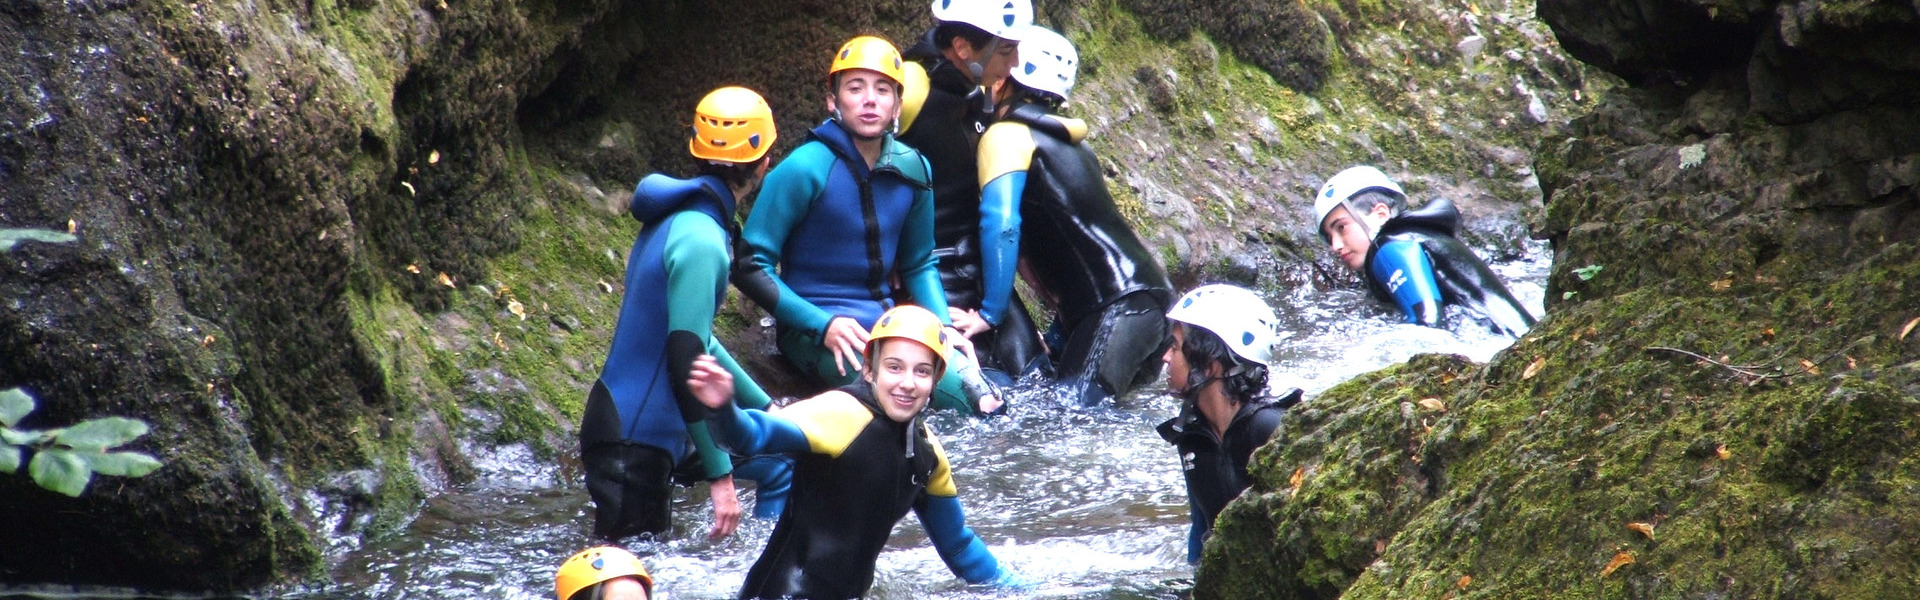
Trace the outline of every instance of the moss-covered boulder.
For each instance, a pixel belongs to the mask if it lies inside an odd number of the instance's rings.
[[[1917,421],[1920,410],[1920,229],[1920,104],[1883,90],[1905,83],[1847,83],[1874,74],[1912,83],[1920,65],[1901,59],[1859,60],[1849,37],[1873,47],[1904,39],[1884,56],[1920,56],[1920,10],[1896,5],[1749,6],[1740,11],[1684,2],[1616,5],[1553,1],[1540,8],[1572,52],[1637,82],[1541,145],[1538,162],[1547,205],[1536,226],[1555,246],[1547,320],[1482,368],[1426,357],[1334,388],[1300,408],[1259,458],[1258,485],[1225,513],[1201,569],[1195,597],[1358,598],[1400,597],[1889,598],[1920,594],[1912,539],[1920,530]],[[1780,101],[1772,66],[1783,60],[1810,68],[1793,73],[1824,94],[1822,103]],[[1742,47],[1715,46],[1715,59],[1660,44],[1660,39],[1717,40],[1728,22],[1749,23]],[[1675,11],[1697,13],[1698,31],[1660,16]]]

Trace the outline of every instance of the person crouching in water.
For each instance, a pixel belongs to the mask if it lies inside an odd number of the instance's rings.
[[[629,551],[617,547],[601,546],[580,551],[564,561],[556,572],[555,583],[556,600],[649,600],[653,585],[653,579],[639,559]]]
[[[917,514],[933,546],[951,571],[971,583],[1020,586],[1019,577],[1003,567],[966,524],[945,451],[921,417],[944,370],[950,344],[959,343],[967,353],[972,350],[927,309],[904,304],[881,315],[870,333],[860,379],[849,385],[782,408],[777,415],[732,405],[732,375],[710,358],[697,361],[689,384],[704,406],[716,410],[712,419],[721,438],[751,454],[779,452],[797,455],[793,493],[764,550],[748,573],[739,598],[789,598],[836,599],[866,596],[874,580],[876,561],[897,522],[910,510]]]
[[[770,108],[761,96],[747,88],[725,87],[710,92],[696,107],[689,150],[702,174],[686,181],[655,173],[642,179],[633,195],[629,213],[644,224],[629,254],[621,310],[603,371],[589,394],[579,432],[586,487],[595,506],[594,537],[609,541],[641,534],[664,536],[670,529],[671,482],[706,479],[715,515],[710,537],[723,537],[735,530],[742,513],[733,482],[735,472],[757,484],[756,517],[768,518],[779,513],[791,468],[784,457],[758,457],[738,465],[712,442],[701,407],[684,386],[695,357],[712,355],[740,378],[741,403],[764,407],[771,398],[746,376],[711,331],[716,311],[726,292],[730,247],[739,234],[734,217],[735,204],[755,191],[772,162],[767,153],[777,136]],[[675,478],[676,464],[684,474]]]
[[[1346,266],[1360,274],[1377,300],[1398,305],[1409,323],[1438,327],[1444,325],[1443,305],[1456,305],[1472,312],[1496,333],[1518,338],[1537,322],[1494,272],[1455,236],[1460,215],[1450,201],[1438,197],[1417,211],[1407,211],[1404,191],[1374,166],[1357,166],[1341,171],[1323,185],[1315,197],[1315,213],[1323,240]]]
[[[1156,427],[1162,438],[1175,446],[1181,459],[1190,506],[1191,524],[1188,539],[1187,561],[1197,565],[1214,520],[1225,506],[1252,484],[1247,469],[1253,451],[1266,443],[1280,423],[1284,410],[1299,401],[1303,392],[1296,387],[1277,399],[1265,397],[1277,319],[1272,309],[1252,291],[1218,283],[1197,288],[1182,297],[1167,314],[1174,341],[1164,355],[1170,391],[1182,401],[1180,414]]]
[[[1056,312],[1051,356],[1061,382],[1082,406],[1096,405],[1156,380],[1161,370],[1158,359],[1168,342],[1164,314],[1174,291],[1163,266],[1122,216],[1107,191],[1099,161],[1082,140],[1087,136],[1086,122],[1056,115],[1076,80],[1078,54],[1066,37],[1036,25],[1022,35],[1019,60],[1005,89],[999,121],[990,126],[980,141],[978,165],[981,194],[982,315],[998,323],[1010,305],[1016,272],[1025,267],[1026,279]]]

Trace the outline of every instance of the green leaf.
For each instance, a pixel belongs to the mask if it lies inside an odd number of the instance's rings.
[[[1604,268],[1600,265],[1587,265],[1587,266],[1579,268],[1573,270],[1573,272],[1580,280],[1585,281],[1590,280],[1598,274]]]
[[[18,387],[0,391],[0,424],[11,426],[17,423],[35,408],[34,399]]]
[[[55,449],[36,452],[29,465],[29,473],[33,480],[43,488],[72,497],[77,497],[84,491],[92,476],[92,472],[84,459],[72,452]]]
[[[12,446],[0,446],[0,472],[12,474],[17,473],[20,465],[21,454],[20,449]]]
[[[120,417],[108,417],[85,421],[71,426],[57,436],[55,442],[78,449],[102,450],[132,441],[150,431],[148,425],[142,421]]]
[[[77,237],[73,235],[58,231],[39,229],[0,229],[0,252],[10,251],[19,241],[38,241],[52,243],[62,243],[75,241]]]
[[[25,446],[39,444],[52,440],[44,432],[24,431],[4,427],[0,427],[0,442],[17,446]]]
[[[102,475],[129,477],[141,477],[149,474],[163,466],[162,462],[147,454],[134,452],[88,453],[81,453],[90,465],[93,471]]]

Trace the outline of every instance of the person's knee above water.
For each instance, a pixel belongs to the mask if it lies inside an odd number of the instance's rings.
[[[927,163],[917,151],[895,141],[892,135],[898,116],[902,60],[889,42],[865,35],[848,41],[835,53],[829,71],[826,104],[832,116],[810,132],[807,140],[771,171],[742,232],[754,258],[735,265],[734,281],[744,294],[772,314],[778,323],[777,343],[784,359],[818,384],[839,385],[858,378],[861,351],[874,320],[899,297],[944,315],[948,313],[933,254],[933,204]],[[963,388],[961,376],[946,381],[936,396],[937,405],[991,413],[1000,406],[997,396]],[[956,370],[970,362],[955,358]]]
[[[1088,132],[1084,121],[1058,115],[1077,78],[1078,53],[1070,42],[1058,33],[1035,26],[1023,35],[1019,62],[1002,94],[999,120],[990,127],[980,142],[978,178],[981,183],[981,240],[996,240],[982,246],[982,313],[994,320],[1009,306],[1016,274],[1023,263],[1037,292],[1056,311],[1055,326],[1062,336],[1052,353],[1062,382],[1077,389],[1082,404],[1096,404],[1156,379],[1166,341],[1164,313],[1173,292],[1163,267],[1120,213],[1106,189],[1100,161],[1082,141]]]
[[[652,595],[653,579],[639,559],[629,551],[617,547],[601,546],[580,551],[564,561],[557,570],[555,578],[555,600],[647,600]]]
[[[1252,291],[1228,285],[1209,285],[1196,288],[1177,301],[1165,317],[1173,323],[1173,343],[1164,355],[1169,390],[1181,400],[1181,414],[1157,426],[1161,437],[1177,447],[1191,508],[1187,560],[1197,564],[1204,543],[1219,512],[1252,483],[1246,467],[1254,450],[1265,443],[1279,425],[1283,411],[1299,400],[1302,391],[1294,388],[1276,400],[1266,396],[1277,318],[1272,309]]]
[[[1532,327],[1536,320],[1483,261],[1455,237],[1460,215],[1449,200],[1437,198],[1418,210],[1407,210],[1406,196],[1398,184],[1373,166],[1357,166],[1341,171],[1320,187],[1313,204],[1320,235],[1343,264],[1360,274],[1375,297],[1400,307],[1408,322],[1439,327],[1445,318],[1442,306],[1453,305],[1472,312],[1490,328],[1505,335],[1518,336]]]
[[[953,325],[974,342],[983,367],[997,371],[1011,381],[1046,367],[1044,347],[1023,303],[1013,298],[1002,319],[988,321],[981,313],[981,269],[979,247],[990,242],[979,237],[980,202],[975,148],[987,121],[992,118],[994,92],[1001,88],[1015,62],[1019,36],[1032,23],[1032,5],[1026,0],[935,0],[930,8],[936,24],[917,43],[905,50],[907,80],[903,97],[902,131],[897,139],[919,150],[932,165],[935,206],[935,254]]]
[[[922,418],[932,390],[942,375],[954,336],[935,314],[917,306],[901,305],[882,315],[871,332],[859,381],[784,408],[777,414],[735,407],[725,399],[731,395],[728,372],[703,359],[692,374],[690,384],[704,405],[715,409],[714,423],[723,438],[753,453],[784,452],[797,456],[794,490],[787,508],[746,578],[740,598],[851,598],[865,595],[873,584],[876,562],[896,524],[910,511],[917,515],[937,553],[954,574],[972,583],[1020,585],[1019,577],[1006,570],[966,524],[946,453]]]
[[[711,536],[729,535],[737,525],[741,510],[734,489],[733,459],[713,444],[703,417],[705,410],[685,392],[684,379],[695,357],[712,354],[741,377],[741,403],[764,407],[769,397],[743,373],[710,328],[725,293],[731,245],[738,238],[735,205],[755,190],[769,167],[768,150],[778,136],[769,106],[755,91],[727,86],[710,92],[696,107],[687,148],[701,175],[687,180],[651,173],[637,185],[628,212],[644,224],[629,254],[619,318],[602,372],[589,394],[579,431],[586,486],[595,506],[594,535],[607,540],[642,534],[663,535],[670,530],[671,489],[677,465],[707,481],[715,516]],[[769,517],[779,512],[786,469],[774,458],[764,458],[741,472],[760,483],[755,516]]]

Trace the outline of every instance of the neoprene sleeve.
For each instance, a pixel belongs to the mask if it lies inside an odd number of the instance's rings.
[[[954,574],[972,583],[985,583],[997,579],[1001,573],[1000,564],[973,531],[965,525],[964,511],[957,497],[928,494],[923,494],[914,508],[938,554]]]
[[[980,234],[983,296],[981,303],[982,317],[991,325],[997,327],[1004,321],[1012,296],[1020,249],[1021,221],[1019,202],[1025,190],[1027,175],[1026,171],[1015,171],[998,176],[982,188],[980,211],[981,215],[981,229]]]
[[[1440,307],[1442,296],[1434,276],[1432,263],[1418,243],[1391,239],[1380,246],[1368,267],[1371,276],[1386,287],[1407,318],[1407,322],[1430,326],[1438,326],[1441,314]]]

